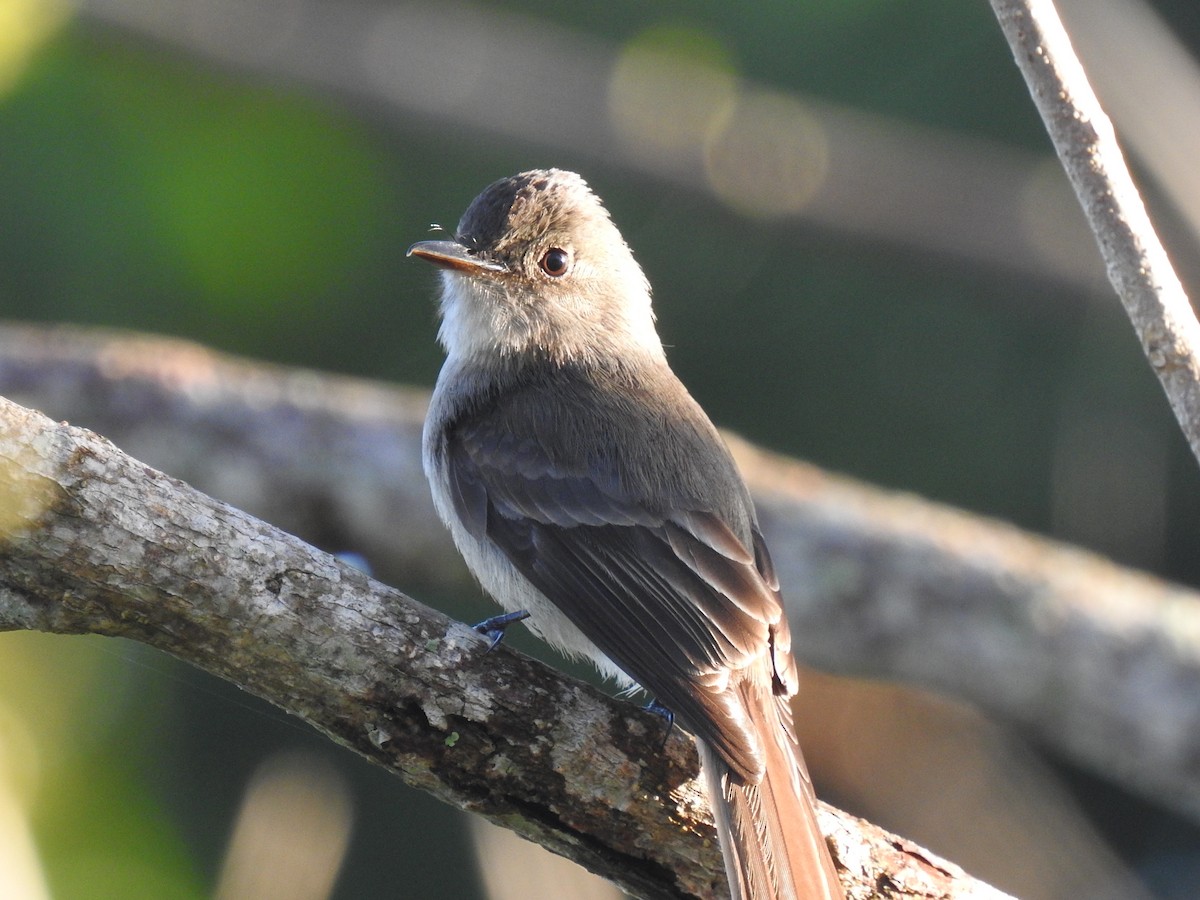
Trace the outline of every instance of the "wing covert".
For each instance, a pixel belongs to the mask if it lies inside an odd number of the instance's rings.
[[[594,460],[565,459],[558,441],[555,457],[536,439],[536,429],[523,437],[495,428],[497,417],[481,416],[448,430],[443,458],[454,508],[473,537],[491,542],[606,655],[719,752],[736,771],[751,779],[762,770],[761,752],[738,693],[727,690],[731,673],[761,663],[783,615],[777,593],[758,568],[759,547],[748,547],[717,512],[700,508],[658,510],[642,496],[632,496],[622,483],[617,458],[598,466]]]

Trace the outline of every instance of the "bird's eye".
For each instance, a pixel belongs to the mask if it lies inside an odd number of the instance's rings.
[[[559,248],[552,248],[544,252],[539,262],[540,268],[548,275],[556,278],[566,274],[569,266],[570,257],[567,251]]]

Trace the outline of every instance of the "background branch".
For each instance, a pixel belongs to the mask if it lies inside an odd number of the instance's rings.
[[[334,95],[385,120],[421,120],[463,135],[544,147],[556,157],[583,155],[595,166],[618,166],[721,201],[788,224],[810,223],[1050,279],[1093,293],[1104,284],[1098,268],[1058,172],[1046,177],[1041,156],[995,142],[945,132],[809,96],[784,94],[716,67],[684,62],[669,53],[630,54],[627,48],[560,24],[465,2],[429,6],[373,0],[293,0],[288,5],[246,4],[238,7],[236,33],[230,26],[230,7],[219,0],[161,0],[152,8],[133,0],[83,0],[81,10],[89,20],[178,48],[232,70],[303,85]],[[780,191],[749,190],[712,171],[711,131],[736,105],[745,112],[728,120],[741,134],[739,140],[768,156],[782,151],[806,172],[804,197],[779,209]],[[549,119],[525,102],[553,83],[560,113]],[[680,110],[690,124],[682,128],[664,124],[663,109]],[[614,73],[624,74],[624,93],[610,95]],[[613,106],[623,101],[627,109],[613,128]],[[775,122],[768,111],[785,115],[786,123]]]
[[[484,655],[485,639],[291,536],[131,459],[102,438],[3,400],[0,405],[0,628],[125,636],[172,653],[271,701],[329,736],[444,800],[481,814],[588,866],[639,897],[721,897],[725,889],[719,853],[696,778],[697,762],[692,741],[676,732],[662,749],[661,721],[507,650]],[[912,844],[827,808],[821,814],[854,896],[1002,896]]]
[[[1147,359],[1158,378],[1195,456],[1200,460],[1200,328],[1186,295],[1162,246],[1126,166],[1112,124],[1095,96],[1051,0],[990,0],[1037,107],[1094,232],[1112,282],[1141,341]]]
[[[1200,819],[1200,777],[1191,766],[1200,731],[1200,595],[1004,525],[899,494],[887,493],[730,440],[751,487],[782,578],[801,657],[824,670],[919,683],[968,702],[1133,790]],[[11,325],[0,329],[0,392],[106,434],[133,454],[334,551],[352,548],[365,554],[376,572],[397,583],[462,588],[470,582],[432,510],[418,461],[425,393],[299,370],[253,365],[183,342],[67,328],[44,329]]]

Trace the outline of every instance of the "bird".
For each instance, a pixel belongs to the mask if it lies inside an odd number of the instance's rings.
[[[529,629],[568,657],[584,657],[623,688],[641,687],[696,738],[730,888],[734,900],[819,900],[844,897],[833,859],[817,822],[815,793],[796,737],[789,700],[797,691],[797,670],[776,574],[747,488],[719,432],[671,369],[656,328],[649,281],[601,201],[579,174],[554,168],[528,171],[492,182],[470,203],[451,239],[418,241],[407,253],[441,268],[439,340],[445,353],[424,426],[422,454],[435,506],[473,575],[507,613],[483,623],[497,641],[508,623],[526,616]]]

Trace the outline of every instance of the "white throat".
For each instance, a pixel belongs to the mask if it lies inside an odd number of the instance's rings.
[[[502,282],[467,276],[451,271],[442,271],[441,322],[438,337],[451,361],[477,361],[541,351],[554,358],[582,361],[616,352],[623,355],[648,355],[656,359],[665,359],[644,280],[639,278],[638,291],[631,296],[610,299],[605,307],[582,297],[568,301],[557,297],[562,305],[532,302],[510,296],[510,288]]]

